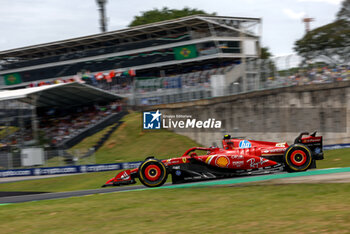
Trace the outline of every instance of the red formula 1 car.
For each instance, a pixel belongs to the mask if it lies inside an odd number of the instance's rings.
[[[173,184],[203,180],[231,177],[243,175],[248,175],[270,173],[281,171],[295,172],[304,171],[310,168],[316,168],[316,160],[323,160],[323,155],[322,136],[316,136],[316,132],[310,135],[303,131],[295,140],[294,144],[289,146],[286,142],[272,142],[237,139],[231,138],[230,135],[225,135],[222,141],[223,148],[212,147],[210,148],[196,147],[188,149],[181,157],[173,158],[165,160],[158,160],[153,157],[149,157],[136,169],[122,171],[113,178],[107,181],[103,187],[108,186],[114,186],[132,184],[136,183],[135,179],[138,178],[146,187],[155,187],[163,185],[167,179],[168,175],[171,174]],[[202,152],[204,154],[196,154]]]

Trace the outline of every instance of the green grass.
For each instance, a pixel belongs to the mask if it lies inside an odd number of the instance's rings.
[[[308,185],[302,184],[299,185],[259,186],[237,187],[223,187],[180,189],[163,189],[94,195],[82,197],[23,203],[4,206],[0,207],[0,229],[2,233],[132,233],[291,233],[347,233],[350,229],[350,184],[330,184]]]
[[[317,168],[321,169],[324,168],[343,167],[350,167],[350,148],[347,148],[343,149],[330,150],[323,152],[325,153],[324,160],[317,161]]]
[[[112,134],[102,147],[91,157],[78,160],[79,164],[85,164],[87,161],[90,165],[94,161],[99,164],[104,163],[113,163],[137,161],[141,161],[150,155],[160,159],[180,156],[189,148],[195,146],[200,146],[199,144],[185,136],[182,136],[166,130],[146,131],[142,131],[141,120],[141,113],[134,112],[125,116],[123,119],[124,123],[114,132]],[[115,125],[111,125],[99,132],[91,136],[86,138],[78,144],[68,150],[69,153],[78,157],[78,158],[83,155],[98,142],[101,137],[111,129]],[[45,166],[63,166],[64,164],[63,159],[59,157],[54,157],[49,160]]]
[[[187,137],[165,130],[142,131],[141,119],[141,114],[135,112],[128,115],[123,118],[124,122],[111,136],[101,148],[97,151],[95,155],[97,163],[107,163],[126,162],[143,160],[149,156],[154,156],[161,159],[180,156],[189,148],[200,145]]]
[[[9,183],[4,183],[0,184],[0,191],[27,191],[50,192],[56,192],[69,191],[91,189],[95,189],[99,188],[109,179],[113,177],[117,174],[117,171],[109,171],[105,172],[100,172],[71,175],[60,177],[49,178],[43,179],[22,181]]]
[[[78,151],[82,154],[85,153],[97,143],[101,137],[107,133],[111,128],[117,124],[117,123],[107,127],[93,135],[86,138],[79,143],[68,150],[68,152],[69,152],[73,154],[77,151]]]

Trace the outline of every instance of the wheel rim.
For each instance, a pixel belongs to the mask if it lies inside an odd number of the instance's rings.
[[[301,150],[295,150],[291,155],[290,159],[291,159],[292,164],[296,166],[302,166],[307,160],[307,156],[305,152]]]
[[[147,179],[147,180],[151,181],[155,181],[159,179],[161,175],[161,171],[159,167],[155,165],[150,165],[146,167],[145,172],[145,176]]]

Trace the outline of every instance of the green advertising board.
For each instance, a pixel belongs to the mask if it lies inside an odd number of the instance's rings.
[[[177,47],[173,48],[174,53],[176,61],[177,60],[182,60],[186,59],[195,58],[198,56],[197,53],[197,49],[195,45],[187,45],[185,46]]]

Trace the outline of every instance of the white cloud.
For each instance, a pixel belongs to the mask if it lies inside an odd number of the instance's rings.
[[[343,1],[341,0],[298,0],[298,2],[320,2],[327,3],[331,4],[338,5]]]
[[[296,12],[291,9],[287,8],[284,8],[283,11],[289,18],[297,20],[301,19],[304,15],[305,17],[305,12]]]

